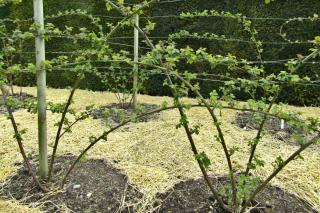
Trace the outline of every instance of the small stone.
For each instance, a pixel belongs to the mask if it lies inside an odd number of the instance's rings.
[[[74,184],[73,189],[77,189],[81,187],[81,185],[79,184],[76,185],[75,186]]]
[[[92,195],[91,191],[89,194],[88,192],[86,196],[88,197],[86,198],[90,198]]]

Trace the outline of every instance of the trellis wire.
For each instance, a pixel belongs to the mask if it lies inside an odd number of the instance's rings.
[[[286,64],[290,59],[283,59],[283,60],[261,61],[263,62],[257,61],[252,61],[244,62],[242,63],[255,64]],[[265,17],[246,17],[246,19],[259,20],[276,20],[287,21],[293,18]],[[264,41],[261,43],[266,44],[282,45],[293,44],[313,44],[309,41],[296,43],[284,42]],[[227,39],[221,38],[211,38],[214,40],[228,41],[232,42],[232,41],[236,42],[253,43],[250,41],[240,39],[226,38]],[[182,18],[178,15],[164,15],[162,16],[151,16],[149,17],[145,16],[140,18]],[[124,18],[124,16],[112,16],[98,15],[86,14],[93,17],[97,17],[112,18],[117,19]],[[126,44],[117,42],[107,42],[113,45],[116,45],[129,47],[133,47],[133,45]],[[68,52],[59,51],[55,52],[47,52],[47,54],[77,54],[74,52]],[[166,1],[161,1],[156,3],[169,3],[186,1],[188,0],[170,0]],[[54,38],[60,37],[63,38],[69,38],[80,39],[75,36],[66,36],[60,35],[62,36],[50,36]],[[169,39],[169,36],[159,36],[157,37],[148,37],[151,39]],[[120,37],[116,37],[112,38],[113,40],[118,39],[133,39],[133,37],[127,36],[128,37],[124,36]],[[204,39],[208,40],[208,38],[203,38],[185,37],[181,36],[180,39]],[[314,61],[312,62],[304,62],[304,64],[319,64],[319,61]],[[31,54],[36,52],[19,52],[22,54]],[[145,47],[138,47],[141,49],[151,50],[151,48]],[[300,17],[301,20],[306,20],[311,18],[304,17]],[[17,20],[20,21],[28,21],[33,20],[32,18],[24,20]],[[9,37],[0,37],[0,39],[7,38],[11,38]],[[130,5],[136,5],[134,4],[124,3]],[[10,21],[10,19],[5,19],[6,21]],[[209,18],[212,15],[208,15]],[[176,37],[172,39],[177,39]],[[295,60],[296,58],[292,58]],[[213,79],[208,79],[211,80]]]
[[[320,87],[320,83],[319,84],[315,84],[318,83],[319,81],[310,81],[310,83],[294,82],[290,83],[282,81],[271,81],[268,83],[281,84],[292,84],[304,86],[313,86]],[[245,80],[243,79],[237,78],[233,78],[231,77],[213,74],[201,73],[202,74],[196,73],[192,73],[198,76],[214,76],[223,78],[227,78],[231,80],[238,81]],[[227,80],[223,80],[207,78],[203,78],[195,77],[197,78],[193,78],[193,80],[217,82],[223,83],[230,82]],[[158,71],[145,69],[141,68],[140,71],[150,74],[155,75],[167,75],[167,73],[160,72]],[[51,68],[50,70],[55,71],[53,70],[62,71],[69,71],[76,70],[73,68]],[[90,69],[105,69],[107,70],[111,68],[107,66],[96,66],[98,67],[93,67]],[[132,70],[132,68],[114,67],[113,68],[115,69]],[[185,75],[182,73],[180,73],[180,75]],[[115,72],[117,71],[113,70],[111,71]],[[258,79],[253,79],[256,80],[260,80]],[[172,75],[174,74],[169,74]]]

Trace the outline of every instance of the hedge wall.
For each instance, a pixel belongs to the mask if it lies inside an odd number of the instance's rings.
[[[215,1],[201,0],[187,0],[183,1],[163,4],[156,4],[146,11],[146,16],[155,16],[178,15],[182,12],[190,12],[214,9],[220,11],[229,11],[233,13],[241,13],[249,17],[256,18],[272,17],[287,18],[300,16],[304,17],[312,16],[320,11],[320,0],[306,0],[302,1],[290,0],[279,0],[266,5],[263,0],[219,0]],[[155,30],[151,33],[151,37],[164,37],[183,29],[193,32],[209,32],[217,34],[224,34],[231,38],[237,38],[248,40],[239,27],[233,21],[219,18],[200,18],[189,20],[182,20],[176,17],[168,18],[154,18],[153,20],[156,24]],[[209,52],[222,54],[229,53],[251,60],[256,60],[256,55],[253,47],[245,43],[188,39],[175,40],[180,47],[188,45],[194,48],[206,47]],[[320,86],[304,85],[286,88],[281,95],[281,101],[302,105],[320,105]],[[105,15],[104,5],[103,1],[87,0],[70,1],[54,0],[45,0],[45,14],[53,14],[71,8],[87,9],[89,13]],[[306,55],[311,45],[305,44],[264,44],[263,60],[275,60],[293,58],[299,54]],[[259,33],[257,37],[263,41],[284,42],[279,33],[279,28],[284,21],[279,19],[272,20],[256,19],[252,23]],[[320,22],[294,22],[285,29],[290,39],[310,40],[320,33]],[[32,1],[25,0],[20,5],[7,7],[0,15],[22,18],[32,18]],[[162,86],[164,76],[151,76],[149,80],[145,82],[143,91],[152,95],[170,95],[169,89]],[[59,71],[48,74],[48,84],[53,87],[65,87],[71,85],[73,77],[71,73]],[[71,51],[80,47],[62,39],[48,42],[46,46],[47,51]],[[66,18],[50,21],[62,27],[66,25],[81,26],[93,28],[85,18],[76,18]],[[307,75],[314,80],[319,80],[320,71],[319,64],[307,64],[299,72],[302,76]],[[86,80],[80,87],[95,90],[105,90],[106,88],[96,76],[88,76]],[[217,89],[221,84],[209,81],[199,81],[203,93],[208,93],[213,89]],[[268,72],[278,72],[286,68],[281,64],[269,64],[264,66]],[[120,31],[117,36],[133,36],[133,29],[126,29]],[[134,39],[116,39],[112,41],[132,45]],[[214,70],[207,70],[210,72],[225,75],[225,67],[219,67]],[[131,47],[112,45],[116,49],[126,49],[133,52]],[[24,84],[34,84],[34,78],[28,76]],[[192,71],[196,72],[207,66],[193,66]],[[247,99],[247,94],[240,93],[238,99]],[[107,15],[120,16],[116,11],[112,11]],[[33,40],[25,48],[28,49],[33,48]],[[106,22],[115,22],[115,19],[104,18]],[[238,73],[233,73],[234,77],[242,76]],[[141,19],[142,26],[147,19]],[[125,1],[134,4],[137,1]],[[56,56],[48,54],[48,58]],[[146,51],[142,48],[141,55]],[[31,59],[32,55],[24,57]],[[181,65],[182,70],[187,68]]]

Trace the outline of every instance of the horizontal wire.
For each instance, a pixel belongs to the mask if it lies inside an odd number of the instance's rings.
[[[216,40],[228,42],[234,42],[251,43],[255,43],[252,41],[244,40],[240,39],[228,38],[209,38],[201,36],[200,37],[184,36],[180,36],[176,38],[175,37],[165,36],[158,36],[154,37],[151,36],[148,38],[153,39],[171,39],[196,39],[201,40],[199,39],[208,40]],[[285,42],[267,41],[261,41],[262,44],[275,45],[288,45],[307,44],[314,44],[314,42],[312,41],[294,42]],[[114,37],[109,39],[132,39],[135,37],[127,36],[123,36],[121,37]],[[143,39],[142,37],[141,39]]]
[[[311,83],[291,82],[292,83],[281,81],[269,81],[269,83],[279,84],[283,84],[292,85],[292,84],[304,86],[315,86],[320,87],[320,84],[316,84],[314,83],[319,83],[319,81],[307,81]],[[218,77],[225,78],[235,81],[248,80],[263,80],[261,79],[249,79],[233,78],[233,77],[214,74],[200,73],[191,73],[193,74],[203,76],[214,76]],[[70,71],[79,70],[80,68],[60,67],[51,67],[53,68],[49,68],[46,70],[57,71]],[[229,80],[223,80],[207,78],[201,78],[197,77],[192,80],[208,81],[213,82],[219,82],[223,83],[230,82]],[[149,73],[156,75],[167,75],[167,73],[165,73],[153,70],[143,69],[140,68],[139,71],[141,71]],[[81,68],[81,70],[86,69],[92,70],[93,69],[106,69],[110,70],[110,66],[98,66],[94,67],[86,68]],[[129,68],[117,67],[111,66],[116,69],[120,69],[133,70],[133,68]],[[111,62],[113,61],[120,62],[116,60],[102,61],[96,60],[98,61],[90,61],[93,62]],[[24,69],[20,71],[29,71],[28,69]],[[180,73],[180,75],[184,75],[184,73]],[[71,65],[72,64],[67,64],[67,66]],[[80,63],[85,63],[85,61],[84,61]],[[73,64],[77,64],[79,63],[75,63]],[[113,72],[116,70],[112,70]],[[169,75],[173,75],[175,74],[171,74]]]
[[[133,49],[134,45],[125,44],[121,43],[113,42],[108,42],[108,43],[121,46],[132,47]],[[152,48],[147,47],[143,47],[139,46],[139,50],[140,49],[152,50]]]
[[[282,84],[293,84],[305,86],[320,86],[320,84],[316,84],[314,83],[319,83],[319,81],[310,81],[310,83],[292,82],[292,83],[281,81],[269,81],[269,83]],[[199,76],[214,76],[223,78],[227,78],[231,80],[239,81],[244,80],[252,80],[252,79],[248,79],[234,78],[231,77],[214,74],[210,74],[202,73],[201,74],[197,73],[191,73]],[[193,80],[207,81],[216,82],[220,82],[222,83],[231,82],[227,80],[213,79],[207,78],[203,78],[195,77],[197,78],[193,78]],[[157,71],[145,69],[139,69],[139,71],[150,73],[156,75],[167,75],[167,73],[165,73]],[[53,68],[49,70],[58,70],[63,71],[63,70],[67,71],[74,70],[74,68]],[[91,69],[106,69],[110,70],[110,67],[104,66],[98,66],[96,67],[91,67]],[[118,69],[129,70],[133,70],[133,68],[114,67],[113,65],[113,68]],[[184,75],[184,73],[179,73],[180,75]],[[258,79],[254,79],[255,80],[260,80]],[[113,72],[116,70],[112,70]],[[169,74],[172,75],[174,74]]]
[[[55,52],[46,51],[45,54],[77,54],[77,52],[75,51],[69,52],[65,52],[61,51]],[[34,51],[19,51],[15,53],[19,54],[36,54],[36,52]]]
[[[176,38],[168,36],[157,36],[153,37],[151,36],[148,38],[153,39],[168,39],[170,38],[175,40],[178,39],[193,39],[202,40],[200,39],[212,41],[214,40],[228,42],[232,42],[251,43],[255,43],[252,41],[244,40],[240,39],[226,38],[227,39],[221,38],[209,38],[205,37],[179,36],[179,38]],[[294,45],[309,44],[311,45],[315,43],[313,41],[293,42],[285,42],[265,41],[261,41],[262,44],[271,45]],[[64,38],[75,39],[79,39],[79,37],[75,36],[68,36],[60,35],[58,36],[50,36],[50,38]],[[133,39],[133,37],[129,36],[118,36],[120,37],[115,37],[109,38],[109,40],[126,39]],[[2,36],[0,39],[11,39],[11,37]],[[143,47],[142,48],[146,49],[150,49],[152,48]],[[139,38],[142,39],[144,38]]]
[[[299,58],[290,58],[286,59],[273,60],[265,61],[240,61],[236,63],[240,64],[286,64],[291,60],[299,60]],[[56,52],[51,52],[49,51],[45,53],[48,54],[83,54],[79,52],[79,53],[75,51],[71,52],[62,52],[64,51]],[[18,54],[34,54],[36,53],[35,51],[31,51],[23,52],[25,51],[21,51],[19,52],[15,52]],[[307,62],[301,62],[301,64],[320,64],[320,61],[309,61]],[[112,41],[112,44],[121,45],[126,45],[128,44],[113,43]],[[128,55],[134,55],[129,53]],[[229,64],[225,64],[223,65],[227,65]],[[127,45],[130,46],[131,48],[131,45]]]
[[[152,3],[155,4],[159,4],[174,3],[186,1],[191,1],[189,0],[166,0],[164,1],[160,1]],[[123,3],[123,5],[126,5],[135,6],[140,4],[128,3]],[[117,4],[117,2],[113,1],[111,1],[112,3]]]
[[[233,80],[239,80],[239,78],[236,78],[224,75],[219,74],[205,73],[190,73],[198,76],[207,76],[211,77],[210,76],[223,78]],[[115,67],[113,68],[122,69],[129,70],[133,70],[133,68],[125,68],[119,67]],[[110,67],[100,66],[101,67],[96,67],[94,68],[105,69],[110,69]],[[143,68],[139,70],[142,71],[140,70],[144,71],[148,71],[158,73],[153,70],[143,69]],[[307,84],[314,83],[320,83],[320,80],[316,81],[308,81],[309,83]],[[281,81],[271,81],[274,82],[283,82]],[[184,75],[184,73],[179,73],[180,75]],[[210,80],[214,80],[216,79],[212,79]],[[205,78],[200,78],[203,79]],[[163,74],[165,74],[164,72]]]
[[[320,84],[309,83],[305,83],[293,82],[292,83],[277,81],[271,81],[268,83],[283,84],[293,84],[307,86],[315,86],[320,87]],[[212,79],[204,78],[193,78],[193,80],[207,81],[218,82],[224,83],[229,82],[231,81],[225,80]],[[241,79],[233,78],[232,80],[238,81],[245,80],[252,80],[250,79]],[[167,73],[157,72],[156,72],[153,74],[167,75]]]
[[[109,41],[106,43],[116,45],[129,47],[133,48],[135,46],[133,45],[127,44],[116,42],[111,42]],[[80,37],[74,36],[68,36],[60,35],[58,36],[51,36],[51,38],[66,38],[73,39],[77,39]],[[153,48],[139,46],[140,50],[141,49],[151,50]],[[0,38],[1,40],[1,36]]]
[[[246,19],[251,20],[273,20],[284,21],[288,21],[293,19],[297,17],[288,18],[276,17],[249,17],[245,16]],[[152,16],[139,16],[139,18],[144,19],[149,19],[174,18],[185,18],[179,15],[156,15]],[[106,18],[117,19],[122,19],[126,16],[116,16],[104,15],[94,14],[91,16],[96,17]],[[217,17],[217,15],[211,15],[209,14],[205,16],[197,15],[192,16],[194,17]],[[299,20],[310,20],[310,18],[308,17],[299,17]],[[187,17],[190,18],[192,17]]]
[[[283,21],[287,21],[291,20],[296,17],[290,18],[272,17],[246,17],[246,19],[251,20],[272,20]],[[140,19],[153,19],[170,18],[183,18],[179,15],[155,15],[153,16],[139,16]],[[104,15],[94,14],[90,16],[103,18],[118,19],[122,19],[126,17],[124,16],[116,16]],[[301,17],[300,20],[310,20],[310,18],[306,17]],[[218,16],[212,15],[208,15],[204,17],[217,17]],[[196,17],[203,17],[203,16],[198,15],[200,16],[193,16]]]
[[[298,18],[296,17],[289,18],[275,17],[249,17],[243,16],[247,19],[252,20],[272,20],[287,21]],[[164,18],[183,18],[179,15],[157,15],[153,16],[141,16],[138,18],[145,19],[150,19],[155,18],[153,19]],[[109,15],[93,14],[86,14],[86,15],[94,17],[106,18],[115,19],[122,19],[126,17],[124,16],[113,16]],[[33,21],[33,18],[21,19],[16,19],[4,18],[3,21],[19,22],[28,21]],[[192,16],[195,17],[218,17],[215,15],[211,15],[209,14],[205,16],[199,15]],[[301,20],[310,20],[310,17],[298,17],[300,21]],[[170,2],[174,2],[185,1],[187,0],[174,0],[170,1],[167,1]],[[44,17],[49,19],[52,18],[52,15],[47,15],[49,16]],[[63,14],[63,17],[68,16],[68,14]],[[162,2],[163,3],[168,3],[166,2]],[[74,14],[69,14],[72,15],[76,15]],[[126,3],[124,4],[128,4],[130,3]],[[160,2],[158,2],[158,3],[162,3]],[[83,14],[78,14],[81,15]]]

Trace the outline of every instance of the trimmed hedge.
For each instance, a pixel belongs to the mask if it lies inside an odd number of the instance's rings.
[[[248,17],[257,18],[270,17],[289,18],[299,16],[303,17],[312,16],[320,11],[320,0],[314,0],[296,1],[290,0],[276,1],[266,5],[263,0],[220,0],[216,1],[198,0],[189,0],[174,3],[156,4],[146,11],[147,16],[155,16],[178,15],[182,12],[190,12],[214,9],[220,11],[228,11],[234,13],[242,13]],[[248,40],[238,25],[231,20],[216,18],[199,18],[191,20],[182,20],[176,17],[169,18],[155,18],[156,27],[150,36],[155,37],[167,36],[183,29],[193,32],[209,32],[217,34],[224,34],[231,38],[237,38]],[[220,54],[231,53],[237,56],[251,60],[257,60],[254,47],[245,43],[188,39],[176,40],[178,46],[183,47],[188,45],[194,48],[206,47],[209,52]],[[306,85],[299,85],[292,87],[287,87],[280,97],[280,101],[300,105],[320,105],[320,86]],[[105,15],[104,5],[103,1],[85,0],[72,1],[68,2],[60,0],[47,0],[45,4],[45,14],[53,14],[71,8],[87,9],[89,13]],[[299,54],[306,55],[311,45],[301,44],[264,44],[263,61],[295,58]],[[310,40],[320,33],[320,22],[312,22],[293,22],[286,27],[286,32],[291,39]],[[284,42],[279,33],[279,29],[284,20],[252,20],[253,24],[259,33],[258,38],[263,41]],[[162,86],[164,77],[157,75],[149,78],[144,84],[144,92],[151,95],[170,95],[169,89]],[[64,87],[72,85],[73,74],[66,72],[48,73],[48,85],[54,87]],[[32,1],[23,1],[22,5],[9,7],[11,17],[28,18],[32,17]],[[80,47],[66,40],[56,40],[46,44],[47,51],[71,51]],[[90,23],[84,18],[64,18],[51,21],[59,26],[70,25],[91,28]],[[313,80],[319,80],[320,71],[319,64],[303,66],[299,71],[300,75],[304,76],[308,75]],[[82,83],[81,87],[93,90],[105,90],[105,86],[101,83],[100,79],[94,76],[90,76]],[[217,88],[222,84],[209,81],[199,81],[202,91],[207,94]],[[274,64],[264,65],[268,73],[277,72],[285,69],[284,65]],[[133,36],[133,29],[124,29],[117,34],[121,36]],[[217,74],[225,74],[224,67],[206,71]],[[132,45],[133,40],[118,39],[113,41]],[[27,77],[23,83],[28,84],[35,84],[34,77]],[[238,99],[247,99],[247,94],[239,92]],[[192,67],[193,72],[199,72],[200,67]],[[119,16],[116,10],[107,15]],[[123,49],[123,46],[114,45],[114,49]],[[240,73],[234,73],[232,77],[240,77]],[[115,22],[115,20],[106,18],[105,21]],[[27,48],[31,48],[33,44],[31,40]],[[180,65],[181,71],[187,67]],[[146,19],[141,19],[142,26]],[[132,47],[126,49],[132,52]],[[142,55],[145,50],[141,49]],[[49,54],[48,58],[54,56]],[[6,10],[6,15],[10,14]]]

